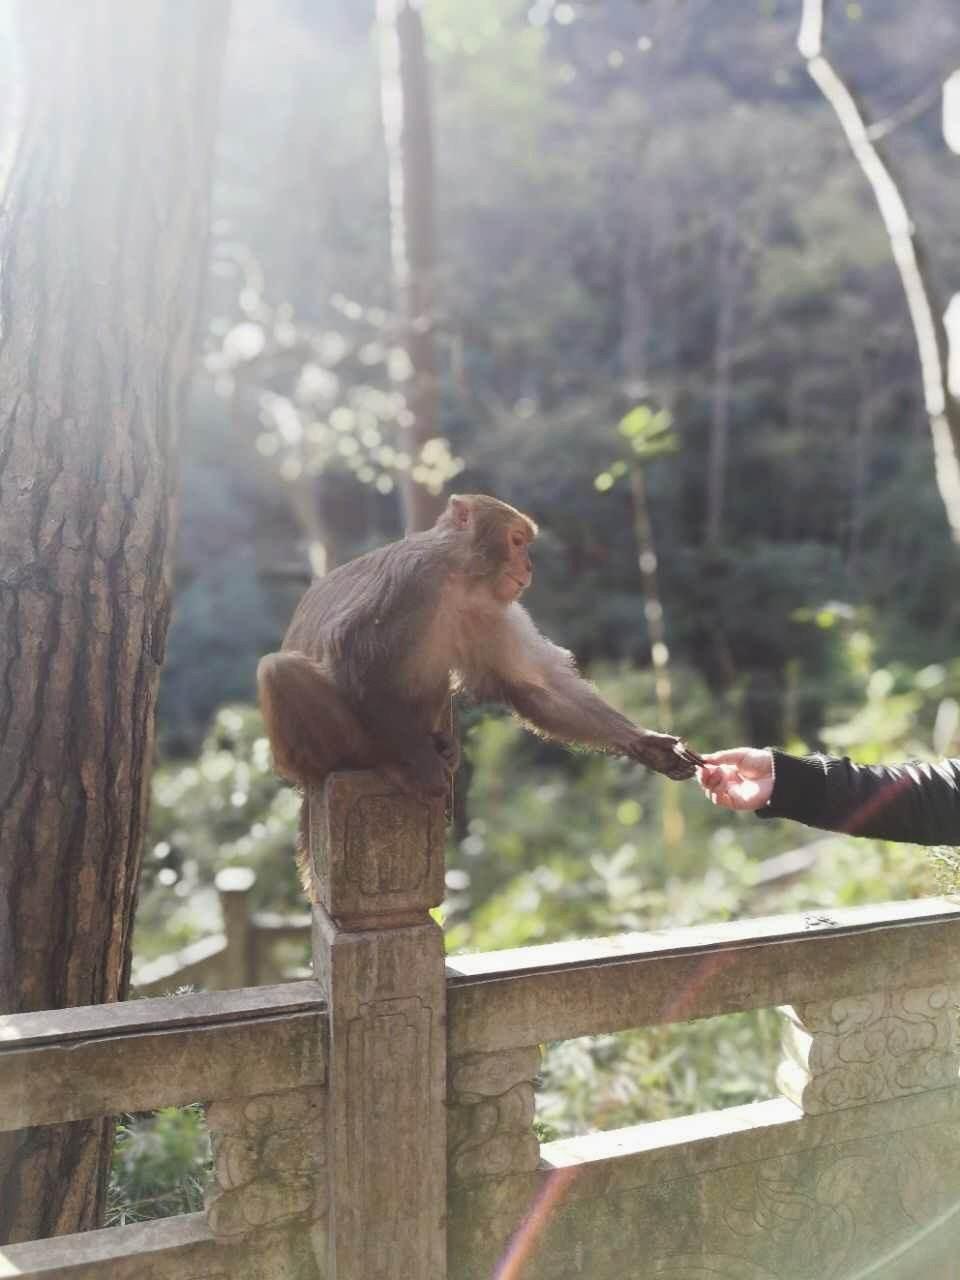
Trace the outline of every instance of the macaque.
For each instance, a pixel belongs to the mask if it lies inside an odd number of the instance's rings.
[[[461,689],[477,700],[505,703],[537,734],[631,758],[678,781],[692,777],[699,758],[673,736],[639,728],[603,700],[577,672],[571,654],[542,636],[518,600],[533,581],[529,547],[538,532],[533,520],[492,496],[453,496],[433,527],[341,565],[309,588],[298,605],[280,651],[263,657],[258,668],[259,695],[277,771],[295,784],[315,783],[339,769],[375,769],[403,789],[424,798],[445,796],[458,761],[457,746],[446,724],[451,693]]]

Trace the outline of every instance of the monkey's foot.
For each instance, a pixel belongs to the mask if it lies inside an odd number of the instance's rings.
[[[380,765],[378,771],[386,780],[404,792],[426,802],[446,797],[449,791],[449,776],[438,759],[438,771],[432,775],[425,775],[422,771],[408,765],[402,764]]]
[[[451,774],[455,773],[459,765],[461,756],[459,743],[454,735],[443,731],[436,731],[431,735],[435,749],[447,769]]]
[[[450,788],[451,771],[447,756],[441,751],[441,746],[449,748],[455,746],[454,740],[448,734],[428,734],[410,743],[406,759],[385,764],[380,767],[381,774],[403,790],[427,801],[448,796]],[[436,739],[441,737],[445,741],[438,746]]]

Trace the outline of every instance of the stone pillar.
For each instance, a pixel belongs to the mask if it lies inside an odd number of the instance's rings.
[[[250,906],[250,893],[257,877],[252,869],[243,867],[227,867],[218,872],[215,878],[215,885],[218,892],[227,947],[223,956],[222,982],[227,989],[256,985],[253,946],[254,942]]]
[[[957,1085],[959,1065],[956,1010],[957,992],[946,984],[931,987],[888,989],[861,996],[782,1007],[784,1056],[776,1076],[780,1092],[812,1115]]]
[[[308,838],[314,894],[314,966],[329,1005],[328,1129],[329,1223],[328,1280],[444,1280],[446,1273],[445,973],[443,936],[427,912],[444,899],[444,802],[428,805],[397,791],[374,773],[337,773],[309,794]]]

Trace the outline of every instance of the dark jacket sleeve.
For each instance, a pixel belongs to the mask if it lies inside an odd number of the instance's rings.
[[[864,766],[847,759],[821,755],[794,757],[774,749],[775,782],[770,801],[757,814],[762,817],[787,817],[821,829],[910,843],[960,845],[960,757],[933,763],[907,763],[890,766]]]

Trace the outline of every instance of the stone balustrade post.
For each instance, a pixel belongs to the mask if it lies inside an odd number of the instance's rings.
[[[427,913],[444,898],[444,802],[426,804],[395,790],[374,772],[337,773],[308,794],[308,833],[314,917],[314,968],[327,996],[329,1019],[327,1112],[329,1231],[326,1280],[443,1280],[446,1275],[446,983],[442,932]]]
[[[778,1090],[811,1116],[956,1085],[960,1068],[956,1015],[957,989],[945,983],[932,986],[890,987],[860,996],[781,1007],[783,1057],[777,1075]]]
[[[220,870],[215,877],[215,885],[219,896],[226,946],[223,961],[222,982],[227,989],[256,985],[256,978],[250,897],[256,878],[254,870],[244,867],[228,867]]]

